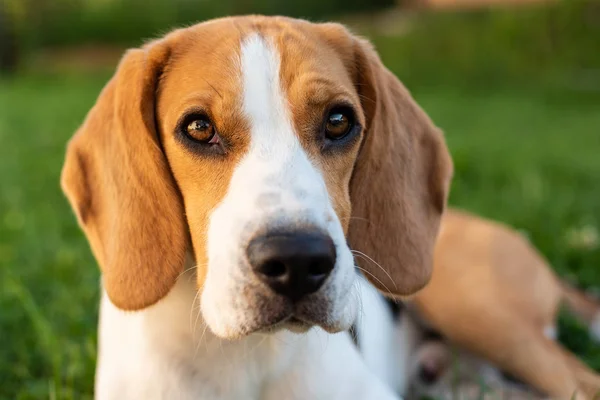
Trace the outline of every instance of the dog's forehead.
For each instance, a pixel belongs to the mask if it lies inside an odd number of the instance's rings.
[[[179,34],[179,39],[175,41],[171,59],[163,76],[161,89],[164,89],[165,102],[171,105],[179,103],[183,105],[198,100],[207,103],[210,108],[216,103],[219,108],[233,111],[242,99],[243,82],[242,59],[245,45],[249,38],[257,36],[269,47],[278,59],[279,81],[291,104],[303,104],[309,101],[316,103],[325,103],[334,95],[342,94],[352,98],[357,98],[353,89],[352,80],[344,64],[344,60],[326,40],[316,24],[284,18],[241,17],[222,19],[188,28]]]

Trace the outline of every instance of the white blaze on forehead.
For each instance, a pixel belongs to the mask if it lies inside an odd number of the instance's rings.
[[[262,37],[257,34],[252,34],[242,42],[241,60],[244,94],[243,105],[245,113],[252,118],[253,128],[272,128],[286,124],[286,112],[281,91],[279,75],[280,61],[279,56],[272,47],[268,45]]]
[[[250,144],[248,152],[233,174],[230,184],[230,193],[245,188],[247,194],[243,197],[248,200],[252,193],[259,195],[267,191],[276,191],[287,205],[289,214],[296,214],[291,210],[295,208],[311,209],[312,218],[317,225],[329,207],[329,198],[322,174],[309,158],[296,133],[291,119],[287,99],[280,80],[280,70],[281,60],[278,48],[268,39],[254,33],[243,39],[241,46],[241,71],[243,90],[243,110],[250,126]]]
[[[294,132],[289,116],[286,99],[281,86],[280,77],[280,57],[276,48],[264,38],[257,34],[252,34],[243,40],[241,48],[241,64],[243,84],[243,110],[250,123],[251,129],[251,145],[250,152],[261,158],[265,158],[278,155],[282,156],[281,151],[298,150],[300,145]]]

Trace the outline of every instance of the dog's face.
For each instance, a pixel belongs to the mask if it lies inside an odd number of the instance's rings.
[[[331,332],[349,328],[360,302],[354,290],[354,262],[349,242],[369,261],[362,268],[377,287],[392,295],[409,295],[427,283],[431,270],[431,254],[451,175],[451,164],[440,134],[368,47],[337,24],[319,25],[285,18],[241,17],[213,21],[175,32],[141,50],[130,50],[70,146],[63,174],[63,184],[102,268],[105,288],[114,304],[124,309],[141,309],[163,298],[183,270],[184,254],[191,250],[195,256],[201,311],[212,332],[226,339],[281,326],[300,331],[316,324]]]
[[[359,147],[364,119],[358,95],[340,58],[309,40],[300,46],[302,32],[290,31],[286,39],[276,27],[274,32],[256,30],[244,35],[230,26],[192,43],[162,78],[157,101],[157,115],[166,156],[182,195],[198,269],[198,285],[202,288],[201,309],[212,330],[223,336],[239,335],[293,318],[296,325],[316,323],[333,332],[348,327],[357,312],[357,295],[353,293],[354,263],[344,235],[350,216],[349,184]],[[217,44],[224,37],[234,39],[231,46]],[[215,49],[208,60],[201,59],[207,48]],[[312,254],[307,256],[293,249],[300,246]]]

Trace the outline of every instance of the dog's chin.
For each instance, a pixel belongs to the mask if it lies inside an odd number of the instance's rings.
[[[299,334],[305,333],[313,327],[314,325],[303,321],[295,317],[291,317],[285,324],[285,329],[289,330],[291,332]]]
[[[302,334],[307,332],[314,327],[319,327],[329,333],[335,333],[347,330],[351,327],[351,321],[335,320],[324,318],[323,321],[315,321],[303,318],[289,313],[288,315],[278,316],[268,323],[255,321],[246,323],[242,326],[225,330],[219,329],[213,329],[209,323],[209,328],[217,337],[227,340],[238,340],[243,338],[252,334],[274,334],[283,331],[288,331],[297,334]]]
[[[294,316],[291,316],[277,323],[258,330],[258,332],[270,334],[285,330],[298,334],[302,334],[307,332],[314,327],[319,327],[330,333],[335,333],[347,330],[349,329],[351,324],[343,324],[342,321],[329,321],[319,322],[307,320]]]
[[[294,316],[290,316],[276,323],[262,328],[257,330],[256,333],[267,334],[273,334],[282,331],[286,330],[291,332],[300,334],[305,333],[311,329],[314,325],[314,324],[301,320]]]
[[[329,333],[337,333],[349,329],[356,319],[358,311],[358,306],[354,301],[345,302],[344,307],[331,307],[331,303],[326,301],[320,302],[309,301],[294,306],[292,311],[277,316],[262,326],[255,329],[256,332],[267,333],[274,333],[282,330],[286,330],[296,333],[305,333],[313,327],[319,327]]]
[[[228,313],[221,307],[205,307],[208,303],[202,305],[202,314],[209,328],[215,336],[224,339],[233,340],[242,338],[255,333],[270,334],[285,330],[297,333],[305,333],[313,327],[317,326],[330,333],[336,333],[349,329],[356,318],[358,311],[356,296],[347,295],[342,298],[342,302],[333,301],[322,294],[316,294],[297,304],[267,296],[256,296],[255,306]]]

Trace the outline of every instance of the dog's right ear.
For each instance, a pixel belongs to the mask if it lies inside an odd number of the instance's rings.
[[[82,125],[69,143],[61,178],[61,186],[72,206],[103,273],[103,284],[112,302],[121,309],[136,310],[152,305],[167,294],[181,272],[188,243],[188,237],[182,201],[159,141],[155,119],[155,95],[157,83],[170,56],[170,46],[166,39],[127,52],[120,63],[117,72],[104,89]]]

